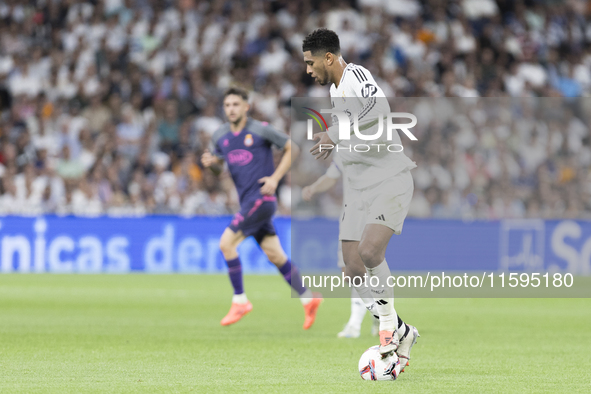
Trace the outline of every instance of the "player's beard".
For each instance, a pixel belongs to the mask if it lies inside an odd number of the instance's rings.
[[[325,70],[323,74],[322,80],[321,78],[319,78],[317,79],[319,84],[322,86],[325,86],[328,82],[328,74],[326,70]]]
[[[235,120],[230,122],[234,125],[238,125],[242,120],[244,115],[240,116]]]

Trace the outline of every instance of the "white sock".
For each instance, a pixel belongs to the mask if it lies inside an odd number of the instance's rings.
[[[245,304],[249,301],[248,300],[245,293],[240,293],[242,294],[234,294],[232,300],[233,303],[244,304]]]
[[[359,286],[354,286],[353,288],[357,293],[358,297],[360,298],[367,309],[370,310],[375,303],[374,298],[371,292],[371,290],[369,286],[364,286],[363,284]]]
[[[307,305],[313,299],[313,295],[310,289],[306,289],[304,293],[300,296],[300,300],[302,304],[303,305]]]
[[[356,330],[360,330],[363,320],[367,310],[363,302],[360,298],[355,288],[351,288],[351,313],[350,318],[347,324],[348,325],[356,329]]]
[[[394,293],[393,288],[387,286],[387,280],[391,273],[386,261],[385,259],[384,261],[374,268],[366,268],[367,272],[370,277],[377,277],[379,280],[377,287],[372,287],[371,292],[376,302],[377,310],[380,316],[380,330],[395,331],[397,327],[398,320],[396,312],[394,308]]]

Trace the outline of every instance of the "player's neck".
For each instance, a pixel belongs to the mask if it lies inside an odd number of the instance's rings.
[[[245,126],[248,119],[247,116],[243,116],[241,120],[239,122],[233,123],[235,122],[230,122],[230,127],[232,132],[235,133],[243,130]]]
[[[344,71],[347,66],[347,64],[341,56],[340,55],[335,66],[335,72],[333,75],[333,80],[334,86],[338,88],[339,85],[343,75]]]

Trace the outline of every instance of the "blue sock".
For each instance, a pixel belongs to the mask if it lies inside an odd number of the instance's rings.
[[[287,261],[279,270],[284,277],[284,278],[296,292],[301,296],[306,290],[302,283],[301,277],[296,267],[292,265],[289,259]]]
[[[228,272],[230,279],[232,285],[234,289],[234,294],[240,294],[244,293],[243,284],[243,280],[241,263],[239,257],[234,258],[236,259],[228,260],[226,261],[228,266]]]

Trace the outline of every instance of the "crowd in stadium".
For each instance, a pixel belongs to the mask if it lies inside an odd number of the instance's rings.
[[[589,133],[591,114],[591,1],[481,0],[236,1],[162,0],[0,0],[0,214],[36,215],[41,213],[131,216],[150,214],[216,215],[233,213],[237,206],[237,195],[227,173],[218,177],[201,167],[199,159],[215,130],[224,122],[221,100],[224,89],[236,84],[251,90],[251,116],[290,132],[290,97],[328,97],[328,87],[319,86],[306,74],[301,49],[302,38],[316,27],[325,26],[339,33],[344,60],[368,67],[388,97],[554,97],[565,109],[543,127],[530,118],[508,130],[498,130],[476,116],[466,118],[471,126],[449,132],[445,127],[435,127],[410,149],[419,169],[413,171],[416,192],[409,216],[455,218],[581,217],[591,209],[591,149]],[[298,189],[287,176],[279,188],[280,213],[289,214],[291,204],[299,204]],[[322,206],[340,201],[336,191],[319,198],[317,213],[326,213]]]

